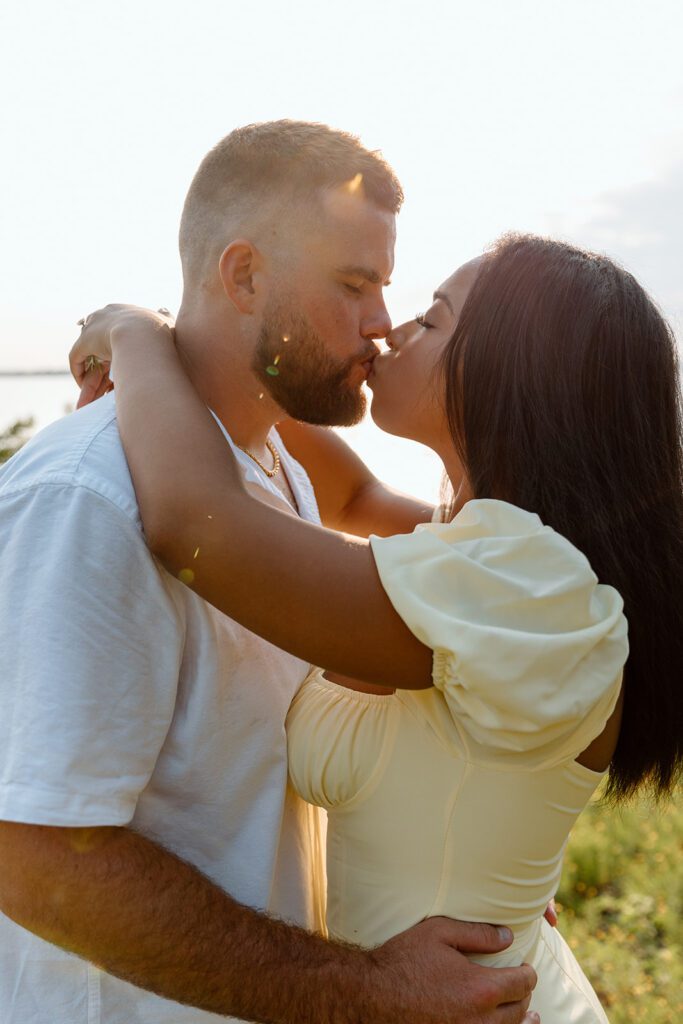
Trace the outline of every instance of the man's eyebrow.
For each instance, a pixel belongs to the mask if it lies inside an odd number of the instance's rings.
[[[451,302],[448,297],[444,292],[440,291],[435,291],[433,295],[433,301],[441,300],[447,305],[452,315],[454,315],[454,310]]]
[[[384,281],[379,273],[373,269],[359,265],[347,265],[337,268],[338,273],[350,276],[362,277],[372,284],[382,284],[385,288],[391,283],[389,280]]]

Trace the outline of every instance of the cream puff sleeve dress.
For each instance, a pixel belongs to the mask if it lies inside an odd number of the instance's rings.
[[[331,937],[373,947],[424,918],[437,915],[508,925],[515,935],[513,946],[499,955],[472,957],[499,966],[531,962],[540,977],[531,1004],[546,1024],[604,1024],[606,1018],[596,996],[561,935],[544,921],[543,913],[559,882],[564,849],[571,827],[604,775],[578,764],[576,757],[600,734],[618,699],[628,648],[621,596],[611,587],[599,584],[584,555],[534,515],[496,499],[470,501],[450,524],[422,524],[410,535],[370,539],[381,581],[395,609],[419,640],[433,649],[433,688],[381,696],[348,690],[326,679],[321,669],[311,673],[294,700],[287,721],[290,779],[301,797],[327,810],[328,931]]]

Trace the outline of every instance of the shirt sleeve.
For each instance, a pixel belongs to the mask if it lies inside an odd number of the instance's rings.
[[[2,572],[0,602],[0,818],[28,823],[68,826],[124,825],[132,819],[138,796],[148,782],[173,715],[184,633],[181,611],[135,524],[113,503],[86,487],[67,484],[45,484],[6,496],[0,505]]]
[[[627,627],[620,595],[611,587],[599,584],[586,558],[569,541],[542,523],[537,517],[502,501],[480,500],[469,502],[451,523],[419,525],[412,535],[370,539],[381,581],[395,609],[419,640],[434,649],[433,682],[443,692],[453,717],[479,747],[519,754],[543,764],[575,757],[600,733],[616,702],[628,652]]]

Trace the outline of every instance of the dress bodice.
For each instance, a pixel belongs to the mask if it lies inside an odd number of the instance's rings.
[[[434,650],[433,688],[383,696],[347,690],[314,670],[296,696],[287,719],[290,777],[301,797],[328,810],[328,928],[333,937],[374,946],[427,916],[439,915],[510,925],[517,937],[508,962],[517,962],[537,939],[544,908],[557,889],[568,832],[603,776],[577,763],[576,758],[602,730],[617,701],[628,648],[621,598],[611,587],[600,585],[583,554],[532,515],[500,501],[471,501],[452,523],[421,526],[412,535],[371,540],[382,583],[397,611],[417,637]]]

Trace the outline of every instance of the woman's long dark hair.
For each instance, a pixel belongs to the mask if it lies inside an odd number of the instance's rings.
[[[629,628],[630,652],[624,674],[624,709],[618,744],[610,768],[607,797],[622,800],[643,784],[657,794],[670,793],[680,776],[682,762],[683,602],[683,436],[676,342],[658,308],[632,276],[612,261],[559,242],[531,236],[505,236],[486,256],[443,357],[448,421],[476,498],[495,497],[532,511],[586,554],[599,580],[616,588],[623,597]]]

